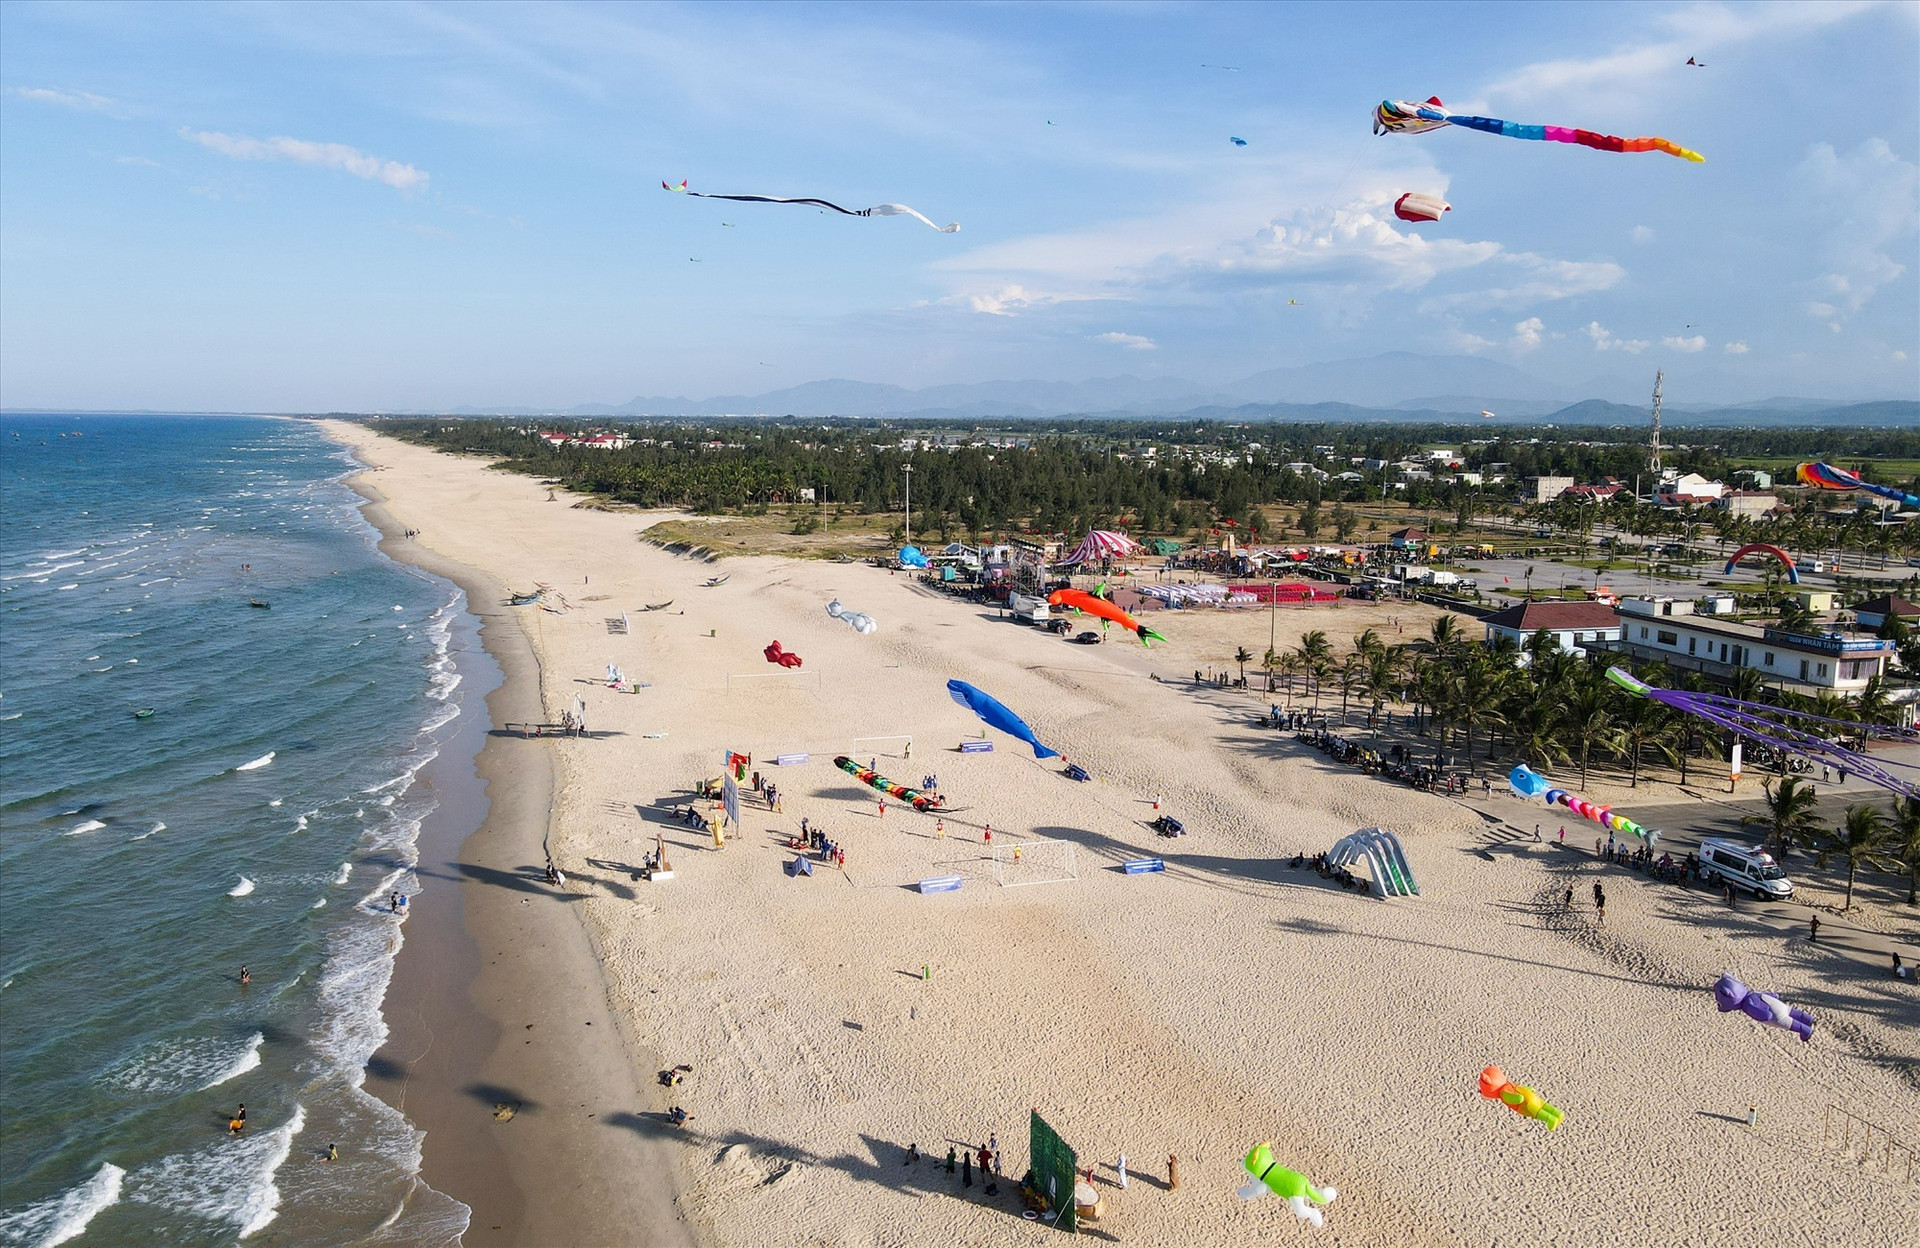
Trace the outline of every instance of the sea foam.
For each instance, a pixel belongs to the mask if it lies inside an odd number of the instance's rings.
[[[37,1248],[53,1248],[81,1235],[95,1216],[118,1201],[126,1171],[111,1163],[104,1163],[89,1180],[61,1195],[28,1205],[0,1217],[0,1239],[8,1243],[30,1244]]]

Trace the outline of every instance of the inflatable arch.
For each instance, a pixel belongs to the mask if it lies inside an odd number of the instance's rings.
[[[1330,867],[1339,867],[1362,861],[1366,863],[1375,889],[1381,897],[1418,895],[1420,891],[1406,858],[1400,842],[1395,834],[1382,828],[1374,827],[1361,830],[1339,840],[1328,853],[1327,861]]]
[[[1723,570],[1723,574],[1731,574],[1740,560],[1750,554],[1763,554],[1770,555],[1781,563],[1785,569],[1790,584],[1796,585],[1800,584],[1795,563],[1785,551],[1773,545],[1758,543],[1751,543],[1736,550],[1727,562]]]

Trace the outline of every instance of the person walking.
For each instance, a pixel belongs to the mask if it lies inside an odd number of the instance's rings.
[[[993,1161],[994,1171],[997,1175],[1002,1173],[1002,1156],[996,1133],[990,1133],[988,1145]]]
[[[1119,1188],[1125,1190],[1129,1187],[1128,1176],[1128,1159],[1125,1153],[1121,1152],[1118,1157],[1117,1171]]]
[[[1818,940],[1820,925],[1820,921],[1817,915],[1810,916],[1809,942],[1814,944]]]
[[[1563,909],[1570,911],[1572,905],[1574,890],[1570,885],[1565,890],[1563,901]]]
[[[1170,1154],[1168,1160],[1168,1185],[1170,1190],[1178,1189],[1180,1182],[1177,1156]]]

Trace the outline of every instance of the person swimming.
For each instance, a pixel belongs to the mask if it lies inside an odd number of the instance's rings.
[[[246,1123],[246,1107],[242,1102],[229,1122],[229,1134],[238,1135],[244,1130]]]

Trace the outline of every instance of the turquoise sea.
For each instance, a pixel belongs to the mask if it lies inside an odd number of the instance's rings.
[[[0,1095],[0,1244],[434,1244],[458,1239],[468,1210],[417,1182],[421,1136],[401,1115],[361,1090],[362,1069],[387,1032],[379,1008],[406,925],[391,896],[417,893],[413,844],[433,798],[414,780],[462,710],[461,651],[472,635],[455,587],[384,558],[341,478],[351,467],[342,450],[308,423],[264,417],[0,416]],[[232,1136],[227,1120],[244,1101],[247,1129]]]

